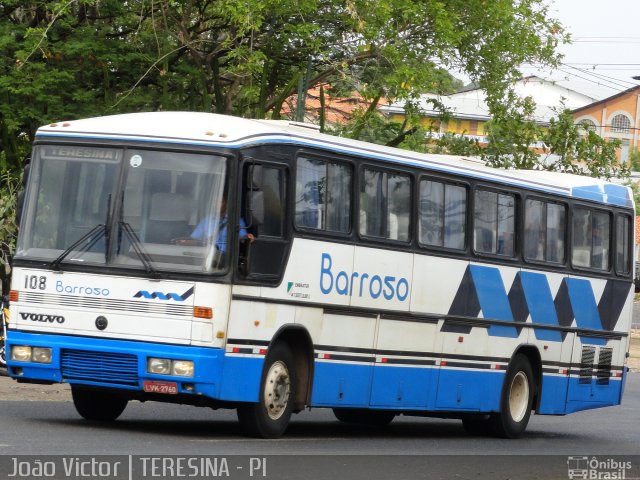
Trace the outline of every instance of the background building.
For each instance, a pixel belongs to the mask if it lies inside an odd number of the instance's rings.
[[[629,161],[630,150],[639,148],[640,106],[640,86],[636,86],[617,94],[584,106],[574,109],[572,113],[576,122],[585,123],[599,135],[604,138],[618,139],[622,142],[617,158],[622,162]]]
[[[433,138],[438,138],[447,132],[475,139],[482,144],[487,142],[485,135],[485,124],[491,118],[484,90],[471,85],[452,95],[441,96],[434,94],[426,94],[421,96],[419,102],[420,111],[424,116],[421,122],[425,128],[431,129]],[[594,98],[545,80],[535,76],[529,76],[518,81],[514,86],[514,90],[521,98],[532,97],[536,104],[534,119],[542,125],[547,124],[550,118],[556,115],[554,110],[561,106],[562,101],[566,107],[572,110],[594,102]],[[385,113],[393,120],[401,122],[404,116],[404,103],[398,102],[380,107],[381,111]],[[448,122],[441,120],[442,112],[434,107],[434,101],[440,103],[450,115]]]

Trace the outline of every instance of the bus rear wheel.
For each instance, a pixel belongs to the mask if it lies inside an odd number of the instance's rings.
[[[290,349],[285,344],[276,344],[267,355],[263,371],[259,394],[259,399],[257,403],[246,404],[238,407],[237,412],[239,421],[245,432],[251,436],[262,438],[278,438],[283,434],[289,423],[292,412],[295,395],[296,375],[293,356]]]
[[[84,388],[72,385],[71,389],[74,406],[79,414],[87,420],[94,421],[102,421],[106,422],[116,420],[122,413],[127,406],[128,400],[116,394],[109,392]]]
[[[337,419],[342,422],[349,423],[382,427],[391,423],[396,415],[392,412],[363,409],[334,408],[333,412]]]
[[[491,427],[496,435],[505,438],[517,438],[523,435],[529,421],[532,408],[534,388],[533,371],[528,359],[524,354],[519,354],[514,357],[507,370],[503,386],[499,413],[493,414],[491,418]]]

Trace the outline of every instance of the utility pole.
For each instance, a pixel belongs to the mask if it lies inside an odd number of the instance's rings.
[[[298,83],[297,96],[296,107],[295,111],[294,120],[298,122],[304,122],[305,106],[308,87],[309,78],[311,73],[311,57],[309,57],[308,60],[305,74],[301,76]]]

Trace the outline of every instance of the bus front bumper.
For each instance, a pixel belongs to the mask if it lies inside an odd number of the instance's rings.
[[[7,336],[7,345],[8,375],[23,382],[46,383],[57,383],[62,382],[97,387],[154,393],[201,395],[214,399],[220,399],[221,383],[224,360],[224,350],[217,348],[171,345],[157,343],[32,333],[10,330]],[[147,371],[149,358],[185,361],[193,362],[193,376],[186,376],[153,374]],[[43,363],[11,360],[10,354],[12,346],[25,346],[51,348],[51,363]]]

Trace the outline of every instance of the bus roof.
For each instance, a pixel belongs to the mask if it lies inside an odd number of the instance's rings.
[[[554,172],[523,170],[507,170],[491,168],[474,159],[457,156],[433,154],[423,154],[319,133],[318,128],[312,125],[286,121],[254,120],[201,112],[147,112],[108,116],[55,123],[39,128],[36,134],[37,139],[43,140],[47,137],[86,138],[216,146],[231,148],[270,143],[283,143],[328,149],[338,152],[376,159],[392,163],[420,167],[440,172],[532,189],[565,196],[630,208],[634,205],[631,191],[628,187],[589,177]]]

